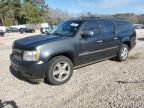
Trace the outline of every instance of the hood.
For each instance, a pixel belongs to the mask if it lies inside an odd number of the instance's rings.
[[[61,36],[49,35],[35,35],[37,36],[33,36],[21,39],[15,41],[14,43],[14,47],[18,48],[27,49],[28,48],[37,46],[41,44],[47,43],[53,41],[60,40],[58,39],[65,38]]]

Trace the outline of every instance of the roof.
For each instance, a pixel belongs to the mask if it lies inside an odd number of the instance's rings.
[[[71,19],[67,21],[71,21],[81,22],[90,21],[97,21],[95,20],[100,21],[116,21],[129,23],[130,22],[125,19],[118,19],[112,18],[108,18],[94,17],[85,17],[87,18],[77,19]]]

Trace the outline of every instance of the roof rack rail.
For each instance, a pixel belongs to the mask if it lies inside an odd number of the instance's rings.
[[[79,19],[91,19],[102,18],[100,17],[90,16],[92,17],[83,17]]]
[[[127,19],[125,18],[114,18],[117,19]]]

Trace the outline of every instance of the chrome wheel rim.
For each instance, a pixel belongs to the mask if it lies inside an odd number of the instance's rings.
[[[53,70],[53,75],[54,79],[61,82],[61,81],[65,81],[69,76],[70,72],[70,65],[66,62],[60,62],[56,64]]]
[[[121,57],[123,60],[127,58],[128,54],[128,50],[125,46],[122,50]]]

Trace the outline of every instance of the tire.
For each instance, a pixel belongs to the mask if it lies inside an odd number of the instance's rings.
[[[64,56],[57,56],[53,58],[48,62],[48,71],[46,75],[46,81],[51,84],[54,85],[61,85],[65,83],[70,80],[71,77],[73,73],[73,65],[72,61],[68,58]]]
[[[129,53],[129,49],[128,45],[124,44],[121,46],[117,59],[118,57],[118,61],[122,62],[123,61],[127,60]]]

